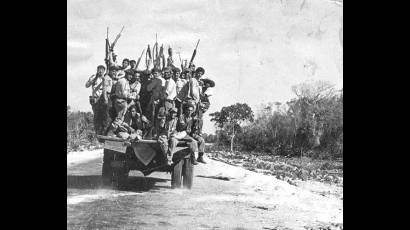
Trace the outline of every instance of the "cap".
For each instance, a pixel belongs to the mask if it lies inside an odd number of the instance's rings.
[[[198,67],[195,72],[197,73],[202,72],[203,75],[205,72],[204,68],[200,67]]]
[[[179,68],[175,67],[174,69],[173,67],[173,72],[181,72],[181,70]]]
[[[103,65],[98,65],[97,68],[98,69],[102,68],[105,69],[105,66]]]
[[[177,108],[173,107],[174,108],[171,108],[169,112],[172,113],[177,113],[178,112]]]

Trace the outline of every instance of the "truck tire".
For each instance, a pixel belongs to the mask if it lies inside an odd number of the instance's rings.
[[[112,161],[114,157],[114,153],[110,150],[108,150],[104,149],[103,163],[102,168],[102,179],[103,185],[109,186],[112,182],[113,172],[113,170],[111,166],[111,161]]]
[[[125,168],[121,168],[119,169],[115,169],[113,173],[113,184],[116,189],[121,189],[126,187],[129,173],[129,172],[130,171]]]
[[[190,158],[186,158],[182,160],[184,161],[184,162],[182,174],[183,180],[183,187],[189,189],[191,189],[193,182],[193,166]]]
[[[182,170],[184,162],[184,160],[181,160],[176,163],[175,164],[172,171],[171,176],[171,186],[173,189],[176,188],[180,188],[181,186],[182,174]]]

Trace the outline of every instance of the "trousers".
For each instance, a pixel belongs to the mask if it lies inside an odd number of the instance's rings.
[[[188,142],[188,144],[190,151],[194,153],[197,152],[198,152],[198,146],[197,141],[190,136],[188,135],[185,136],[181,138],[177,137],[174,136],[170,138],[169,149],[171,156],[176,152],[176,148],[179,140],[184,139],[191,139],[191,142]]]
[[[121,124],[123,122],[124,116],[126,112],[127,108],[127,101],[124,99],[122,99],[116,98],[114,102],[114,107],[116,111],[116,117],[113,122],[113,126],[117,126]]]
[[[198,148],[198,152],[200,153],[204,153],[205,151],[205,142],[204,138],[196,134],[194,134],[192,135],[193,139],[195,139],[197,142]]]
[[[103,97],[101,97],[95,101],[96,102],[90,105],[92,105],[93,115],[93,121],[94,127],[96,134],[101,135],[105,135],[105,131],[106,131],[110,123],[109,108],[108,103],[105,102]]]

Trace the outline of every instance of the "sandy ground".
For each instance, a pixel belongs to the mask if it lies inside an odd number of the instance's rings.
[[[75,152],[71,152],[68,154],[67,155],[67,168],[77,165],[81,163],[89,161],[94,159],[101,158],[102,160],[103,155],[103,151],[102,149],[99,149],[95,150],[87,151]]]
[[[153,173],[148,177],[144,177],[137,171],[131,171],[127,189],[123,191],[116,191],[110,188],[106,188],[101,185],[102,150],[68,154],[67,159],[67,229],[305,229],[309,227],[329,226],[343,223],[343,201],[339,193],[327,185],[313,182],[302,182],[294,186],[270,176],[257,173],[216,161],[207,159],[208,163],[195,166],[194,184],[191,190],[180,189],[174,190],[170,188],[170,174],[158,172]]]

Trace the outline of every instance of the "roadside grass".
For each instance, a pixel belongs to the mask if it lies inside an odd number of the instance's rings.
[[[312,180],[332,184],[339,186],[343,186],[343,159],[335,160],[328,160],[314,159],[307,157],[293,157],[291,158],[282,156],[270,155],[266,153],[258,152],[253,152],[235,151],[232,153],[226,150],[223,150],[211,147],[208,150],[207,156],[212,159],[222,161],[229,164],[243,167],[249,170],[269,175],[272,175],[281,180],[287,181],[289,183],[295,185],[294,180],[303,180],[301,181]]]
[[[91,150],[103,148],[103,144],[98,142],[97,139],[93,139],[91,142],[87,139],[83,138],[71,138],[67,140],[67,154],[70,152],[79,152],[89,150]]]

